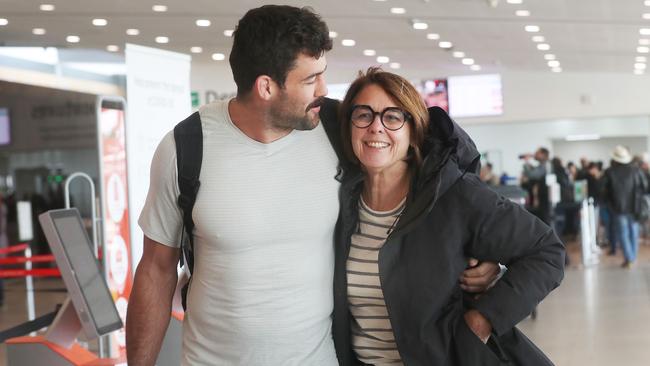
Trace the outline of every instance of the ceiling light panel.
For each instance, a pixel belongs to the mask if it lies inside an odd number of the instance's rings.
[[[211,25],[211,21],[206,19],[199,19],[194,23],[199,27],[208,27]]]
[[[523,17],[529,17],[530,15],[530,11],[526,10],[517,10],[515,13],[516,16]]]
[[[130,36],[136,36],[140,34],[140,31],[137,29],[131,28],[126,30],[126,34]]]
[[[356,44],[355,40],[349,39],[343,39],[341,42],[342,45],[347,47],[351,47],[356,45]]]
[[[394,7],[390,9],[390,12],[393,14],[405,14],[406,12],[405,8],[398,7]]]
[[[430,40],[438,40],[440,39],[440,35],[436,33],[428,33],[426,37]]]
[[[535,33],[540,31],[540,27],[536,25],[527,25],[526,24],[525,29],[526,32]]]
[[[101,18],[96,18],[92,20],[92,24],[95,26],[100,27],[106,26],[108,23],[109,22],[105,19]]]
[[[376,51],[372,49],[367,49],[363,51],[363,54],[366,56],[374,56],[376,55]]]
[[[152,8],[153,11],[156,12],[166,12],[168,9],[166,5],[153,5]]]
[[[449,49],[453,47],[453,43],[448,41],[442,41],[438,43],[439,47],[445,49]]]
[[[0,26],[4,26],[8,25],[9,22],[8,21],[6,18],[0,18]]]
[[[165,36],[158,36],[155,38],[155,42],[161,44],[165,44],[169,43],[169,38]]]
[[[41,4],[39,8],[42,11],[53,11],[55,10],[55,6],[52,4]]]
[[[380,63],[384,64],[390,62],[390,58],[386,56],[378,56],[376,59],[377,62]]]
[[[37,35],[42,35],[46,34],[46,30],[43,28],[36,28],[32,29],[32,34]]]

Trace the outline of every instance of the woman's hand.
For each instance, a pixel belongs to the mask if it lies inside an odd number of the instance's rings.
[[[479,262],[477,259],[471,258],[468,261],[468,266],[461,276],[460,283],[461,288],[465,291],[479,294],[488,290],[490,286],[498,277],[501,270],[498,263],[490,262]]]
[[[491,323],[478,311],[473,309],[468,311],[464,314],[464,319],[468,326],[472,331],[483,343],[487,343],[492,330]]]

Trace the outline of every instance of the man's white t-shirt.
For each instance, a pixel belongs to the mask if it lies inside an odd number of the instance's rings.
[[[333,246],[334,228],[338,213],[338,183],[335,179],[338,161],[321,123],[312,131],[294,131],[279,140],[266,144],[250,139],[233,124],[228,113],[228,101],[218,101],[202,107],[200,111],[203,128],[203,156],[200,187],[193,213],[195,225],[195,263],[183,328],[183,365],[337,365],[331,332],[331,315],[333,307]],[[176,202],[179,193],[173,132],[169,132],[158,147],[152,162],[150,188],[139,223],[146,236],[165,245],[178,247],[182,224],[181,214]]]

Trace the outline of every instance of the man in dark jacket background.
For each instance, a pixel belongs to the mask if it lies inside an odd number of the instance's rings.
[[[632,156],[626,147],[617,146],[612,153],[612,166],[605,172],[604,191],[604,199],[608,205],[614,221],[617,241],[621,244],[625,259],[622,266],[629,269],[637,258],[639,235],[639,224],[636,220],[635,215],[640,195],[647,191],[647,182],[642,172],[632,161]]]

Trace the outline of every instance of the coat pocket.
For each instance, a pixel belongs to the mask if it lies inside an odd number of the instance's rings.
[[[473,332],[466,323],[463,317],[460,317],[457,322],[453,342],[453,350],[454,354],[452,358],[453,362],[449,365],[456,366],[496,366],[511,365],[506,361],[502,360],[493,349],[498,350],[499,348],[498,344],[490,345],[484,344]],[[497,340],[489,340],[488,343],[493,343]]]

